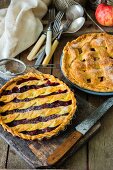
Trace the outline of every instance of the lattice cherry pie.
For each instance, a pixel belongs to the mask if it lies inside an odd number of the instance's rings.
[[[75,112],[76,108],[76,100],[73,93],[68,87],[68,86],[58,79],[53,76],[48,74],[44,74],[28,73],[23,76],[19,76],[11,80],[2,87],[0,91],[0,123],[3,127],[5,129],[9,132],[15,136],[16,136],[29,140],[40,139],[45,138],[43,137],[49,138],[56,134],[60,131],[64,129],[67,124],[69,124],[69,123],[73,116]]]
[[[113,36],[105,33],[92,33],[90,34],[86,34],[79,37],[71,42],[68,42],[64,49],[63,53],[62,70],[67,78],[75,84],[79,86],[90,90],[102,92],[106,92],[113,91]]]

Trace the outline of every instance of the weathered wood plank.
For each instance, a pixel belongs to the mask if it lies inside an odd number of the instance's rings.
[[[31,166],[20,157],[10,146],[9,151],[9,153],[7,163],[7,169],[31,169]]]
[[[66,169],[71,169],[84,170],[82,169],[87,170],[88,168],[87,162],[88,160],[88,156],[87,158],[85,154],[85,158],[87,159],[84,159],[84,150],[85,146],[82,147],[81,146],[83,143],[84,145],[84,141],[86,140],[86,143],[87,141],[87,137],[88,137],[88,139],[92,137],[96,132],[96,128],[98,130],[100,126],[100,122],[99,124],[97,124],[94,126],[93,127],[84,137],[82,140],[80,140],[78,144],[72,149],[78,150],[73,156],[72,157],[70,153],[70,157],[71,156],[67,161],[66,160],[63,166],[62,167]],[[82,148],[79,150],[78,151],[79,147],[80,147]],[[87,152],[87,147],[86,149],[86,154]],[[83,161],[87,160],[86,161],[86,162]],[[87,136],[90,136],[91,137],[89,137]],[[80,163],[83,162],[82,164]],[[92,136],[91,134],[92,132]],[[94,134],[93,133],[94,131]]]
[[[4,140],[0,138],[0,169],[5,169],[6,167],[7,157],[8,145]]]
[[[103,170],[112,169],[113,165],[113,147],[112,143],[113,139],[113,108],[111,108],[105,115],[102,119],[101,122],[102,125],[101,130],[93,139],[89,141],[89,170],[98,170],[102,169]],[[101,103],[107,98],[105,97],[100,97],[94,96],[96,97],[91,96],[93,97],[90,97],[90,101],[93,105],[95,102],[95,107],[97,104],[97,107]]]

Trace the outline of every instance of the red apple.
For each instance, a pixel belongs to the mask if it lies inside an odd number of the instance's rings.
[[[101,25],[106,26],[113,26],[113,6],[101,3],[102,4],[99,4],[96,10],[95,15],[96,19]]]

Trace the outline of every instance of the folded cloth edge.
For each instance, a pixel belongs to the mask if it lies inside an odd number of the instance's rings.
[[[43,29],[43,26],[39,18],[42,18],[45,14],[47,11],[47,7],[45,3],[43,1],[39,0],[27,0],[27,2],[31,3],[29,7],[29,4],[26,4],[26,0],[21,0],[16,3],[18,1],[12,0],[7,10],[5,18],[3,17],[1,21],[4,23],[2,23],[0,21],[0,26],[2,25],[2,28],[4,28],[4,30],[2,34],[0,32],[1,37],[0,38],[0,59],[5,58],[12,58],[19,54],[21,52],[28,48],[36,41]],[[43,11],[41,15],[40,15],[39,8],[42,7]],[[50,1],[51,0],[47,1],[50,2]],[[38,13],[39,13],[39,15],[37,14]]]

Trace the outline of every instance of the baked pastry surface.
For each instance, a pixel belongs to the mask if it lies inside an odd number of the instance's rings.
[[[58,79],[51,75],[47,74],[27,73],[27,74],[20,76],[17,77],[11,80],[4,85],[0,90],[0,123],[4,129],[11,133],[12,135],[20,137],[24,139],[31,140],[38,139],[49,138],[56,134],[60,131],[65,129],[65,126],[69,124],[76,110],[76,100],[73,93],[68,87],[67,85]]]
[[[62,65],[62,70],[64,74],[70,81],[79,86],[86,89],[101,92],[108,92],[113,91],[113,36],[105,33],[93,33],[89,34],[85,34],[79,37],[71,42],[68,42],[64,48],[63,52]]]

